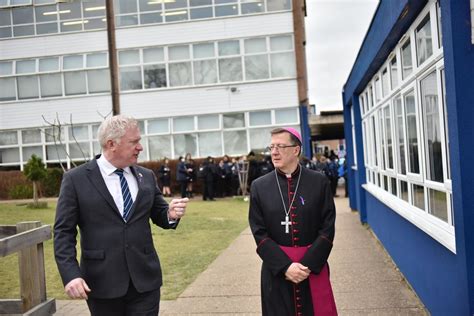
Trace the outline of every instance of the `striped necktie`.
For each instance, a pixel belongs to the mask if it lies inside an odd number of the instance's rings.
[[[128,184],[126,179],[124,175],[124,170],[122,169],[117,169],[113,172],[118,175],[120,179],[120,182],[123,200],[123,218],[126,222],[130,211],[132,207],[133,202]]]

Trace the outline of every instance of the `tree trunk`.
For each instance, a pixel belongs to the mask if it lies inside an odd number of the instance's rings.
[[[39,205],[38,204],[38,200],[37,187],[37,182],[35,181],[33,181],[33,198],[35,206]]]

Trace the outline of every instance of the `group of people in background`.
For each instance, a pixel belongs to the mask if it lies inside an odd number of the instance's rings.
[[[230,158],[227,154],[217,162],[213,157],[209,156],[200,164],[197,166],[190,153],[179,157],[175,173],[177,182],[179,185],[181,198],[193,198],[195,193],[194,189],[196,181],[201,181],[202,186],[202,199],[208,201],[215,201],[215,198],[219,198],[237,195],[240,193],[240,188],[238,164],[244,160],[248,161],[247,189],[250,190],[251,183],[257,178],[274,170],[270,155],[257,156],[252,150],[248,155],[237,158]],[[323,174],[327,177],[331,184],[331,188],[333,196],[337,197],[336,190],[340,178],[344,178],[345,190],[346,197],[348,196],[347,181],[347,166],[344,158],[339,158],[332,150],[331,153],[326,155],[313,155],[312,159],[302,158],[301,163],[304,167],[314,170]],[[159,181],[162,187],[162,192],[164,196],[172,196],[171,189],[171,178],[172,174],[170,164],[168,158],[164,158],[158,172]]]

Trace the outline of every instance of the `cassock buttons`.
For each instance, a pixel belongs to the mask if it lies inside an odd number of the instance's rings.
[[[293,213],[291,215],[292,217],[296,217],[297,215]]]

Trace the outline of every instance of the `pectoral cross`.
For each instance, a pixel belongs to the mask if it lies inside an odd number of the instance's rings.
[[[293,224],[289,221],[289,217],[287,214],[285,217],[285,221],[282,221],[281,224],[283,226],[285,226],[285,233],[289,234],[289,226]]]

